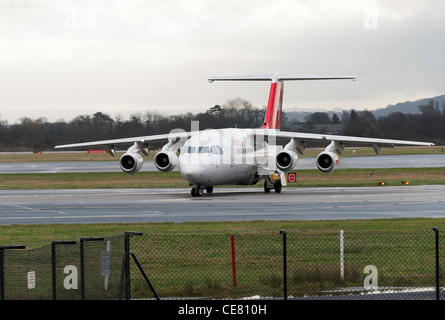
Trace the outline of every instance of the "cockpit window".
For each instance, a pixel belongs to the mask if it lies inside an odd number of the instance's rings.
[[[214,146],[198,146],[200,147],[189,146],[186,148],[184,150],[185,153],[194,153],[196,152],[201,154],[208,153],[218,155],[222,155],[223,153],[223,151],[221,147],[217,145],[212,145]]]
[[[199,147],[199,153],[209,153],[209,146],[202,146],[204,147]]]
[[[222,155],[223,153],[222,148],[219,146],[211,146],[211,150],[210,152],[217,155]]]
[[[195,153],[196,149],[196,147],[188,146],[190,147],[188,147],[186,152],[189,153]]]

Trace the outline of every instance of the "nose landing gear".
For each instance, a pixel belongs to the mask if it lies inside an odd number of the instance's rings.
[[[203,195],[203,189],[199,184],[191,189],[191,195],[195,197],[195,196],[199,196],[199,197]],[[213,192],[213,186],[209,186],[211,187],[205,187],[207,193],[209,193],[209,194]]]
[[[202,196],[203,194],[203,189],[201,187],[197,186],[198,187],[193,187],[191,190],[191,195],[194,196]]]

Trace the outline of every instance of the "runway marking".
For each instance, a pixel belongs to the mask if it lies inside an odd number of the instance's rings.
[[[95,222],[126,222],[199,221],[268,219],[273,220],[300,219],[304,220],[394,217],[413,217],[417,216],[432,217],[445,217],[445,210],[442,205],[445,200],[445,186],[418,186],[420,187],[356,188],[285,188],[282,193],[265,196],[259,188],[235,189],[220,189],[212,195],[205,194],[202,198],[191,197],[188,189],[150,190],[121,190],[97,192],[97,190],[70,190],[61,192],[56,190],[38,191],[1,191],[0,224],[23,223],[27,221],[31,223],[49,223],[53,221],[70,223]]]
[[[160,214],[156,213],[142,213],[138,214],[111,214],[89,215],[70,215],[61,217],[53,216],[36,216],[10,217],[0,217],[0,220],[17,220],[34,219],[32,220],[41,219],[88,219],[107,218],[111,218],[115,217],[119,218],[134,217],[150,217],[157,216]]]

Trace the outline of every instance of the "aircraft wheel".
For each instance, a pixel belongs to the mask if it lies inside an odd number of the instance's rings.
[[[267,183],[265,180],[264,185],[264,192],[266,193],[270,193],[270,190],[267,185]]]
[[[196,196],[197,194],[196,193],[196,189],[194,186],[191,190],[191,194],[192,196]]]
[[[209,187],[206,187],[206,192],[210,194],[213,192],[213,186]]]
[[[202,196],[203,194],[203,189],[199,187],[197,187],[196,190],[196,195],[198,196]]]
[[[280,193],[282,189],[282,186],[281,181],[276,181],[274,184],[274,189],[276,193]]]

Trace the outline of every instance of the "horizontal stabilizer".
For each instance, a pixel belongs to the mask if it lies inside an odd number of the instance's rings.
[[[293,80],[339,80],[348,79],[357,80],[358,76],[340,75],[336,76],[304,74],[291,74],[271,73],[269,74],[259,74],[238,76],[211,77],[207,79],[211,83],[215,81],[271,81],[271,85],[268,102],[266,110],[266,113],[262,128],[265,129],[280,129],[281,125],[282,108],[283,98],[283,87],[284,81]]]
[[[234,76],[212,77],[208,78],[208,80],[211,84],[214,81],[271,81],[275,82],[279,81],[298,80],[337,80],[346,79],[357,80],[358,78],[357,76],[343,75],[334,76],[326,75],[299,74],[289,74],[273,73],[268,74],[259,74],[239,76]]]

